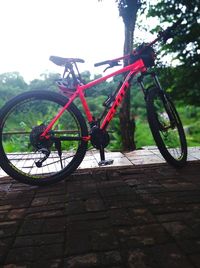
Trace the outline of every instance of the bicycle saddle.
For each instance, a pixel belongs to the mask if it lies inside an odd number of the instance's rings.
[[[77,62],[82,63],[86,62],[82,59],[76,58],[64,58],[56,56],[50,56],[49,60],[56,64],[56,65],[60,66],[64,66],[68,63],[75,63]]]

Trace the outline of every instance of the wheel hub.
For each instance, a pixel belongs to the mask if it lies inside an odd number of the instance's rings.
[[[51,139],[44,139],[46,138],[41,139],[41,134],[45,131],[46,127],[44,124],[41,124],[41,125],[34,127],[33,128],[30,134],[30,142],[33,147],[39,150],[45,148],[50,148],[52,146],[53,142]]]

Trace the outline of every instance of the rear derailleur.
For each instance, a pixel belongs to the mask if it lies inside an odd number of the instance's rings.
[[[42,158],[37,161],[35,161],[35,163],[38,168],[42,167],[43,162],[48,158],[51,152],[50,149],[52,147],[53,143],[55,144],[55,148],[57,149],[60,160],[61,166],[62,168],[62,160],[61,158],[62,154],[61,145],[61,141],[58,139],[54,138],[53,133],[54,132],[48,133],[52,136],[48,139],[44,137],[42,139],[41,134],[45,131],[46,127],[44,124],[42,124],[40,125],[33,128],[30,134],[30,141],[31,145],[35,148],[37,152],[42,154],[43,156]]]

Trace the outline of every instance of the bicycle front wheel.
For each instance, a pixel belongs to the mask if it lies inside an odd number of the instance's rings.
[[[156,88],[148,89],[147,102],[147,115],[150,128],[155,141],[159,150],[166,161],[174,166],[179,167],[185,165],[187,158],[187,145],[184,130],[179,116],[172,102],[166,94],[160,90]]]
[[[15,179],[23,183],[34,185],[46,185],[57,182],[65,178],[77,168],[83,159],[87,148],[87,142],[82,137],[88,136],[88,130],[84,119],[82,115],[75,105],[71,104],[64,112],[61,117],[57,120],[49,134],[50,138],[43,142],[40,137],[46,127],[66,103],[67,99],[60,94],[48,91],[33,91],[24,93],[12,99],[2,108],[0,118],[0,162],[2,167],[6,173]]]

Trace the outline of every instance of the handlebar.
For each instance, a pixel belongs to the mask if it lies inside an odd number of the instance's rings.
[[[101,66],[107,64],[111,67],[118,66],[119,64],[118,62],[123,59],[131,58],[129,57],[134,54],[140,55],[145,49],[146,49],[150,47],[157,42],[161,40],[162,40],[165,42],[170,38],[174,36],[174,35],[173,31],[180,25],[183,20],[182,18],[179,18],[174,24],[166,29],[167,30],[161,31],[159,32],[157,38],[155,39],[151,42],[142,47],[139,51],[137,49],[132,52],[132,53],[115,59],[109,60],[104,61],[100,62],[94,64],[95,67]]]
[[[182,18],[179,18],[172,26],[167,28],[165,31],[161,32],[161,37],[162,35],[163,41],[165,41],[166,43],[167,39],[168,39],[174,36],[174,35],[173,31],[180,25],[183,20]]]

